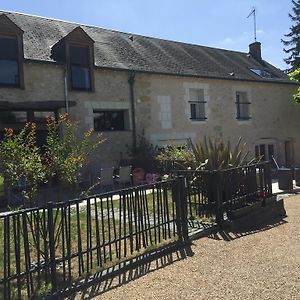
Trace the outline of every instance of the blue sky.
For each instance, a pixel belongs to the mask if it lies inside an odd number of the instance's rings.
[[[285,69],[286,65],[282,59],[286,57],[281,40],[286,32],[288,34],[291,23],[287,13],[291,12],[292,5],[290,0],[183,0],[153,0],[149,1],[137,0],[56,0],[49,1],[32,0],[0,0],[0,10],[7,10],[71,21],[79,23],[93,25],[100,27],[149,36],[227,49],[247,52],[249,43],[254,42],[253,25],[253,18],[246,18],[254,6],[257,10],[257,40],[262,43],[262,52],[263,58],[281,69]]]

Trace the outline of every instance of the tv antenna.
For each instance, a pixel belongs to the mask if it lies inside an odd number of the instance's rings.
[[[256,9],[257,8],[253,7],[251,12],[250,13],[247,17],[248,18],[252,15],[253,15],[254,21],[254,38],[255,42],[257,41],[256,28]]]

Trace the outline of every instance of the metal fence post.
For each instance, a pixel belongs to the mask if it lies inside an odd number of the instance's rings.
[[[223,216],[223,203],[222,194],[223,190],[221,180],[221,172],[219,171],[214,171],[211,174],[213,178],[211,186],[213,189],[212,193],[214,202],[215,202],[216,212],[216,221],[218,225],[222,228],[222,224],[224,219]],[[215,184],[215,185],[213,184],[214,182]]]
[[[176,218],[175,217],[176,226],[178,237],[180,241],[183,241],[182,229],[182,225],[181,218],[182,220],[181,213],[181,207],[180,203],[181,199],[180,186],[180,182],[178,177],[177,177],[173,180],[172,185],[172,189],[173,201],[175,202],[175,206]]]
[[[180,197],[181,217],[181,225],[182,235],[183,241],[189,241],[188,226],[187,211],[188,213],[187,206],[187,190],[186,179],[183,175],[179,176]]]
[[[47,208],[48,212],[48,223],[49,241],[50,267],[51,280],[52,288],[52,292],[55,292],[57,289],[57,283],[56,268],[55,249],[54,229],[53,210],[53,206],[52,202],[48,202]]]

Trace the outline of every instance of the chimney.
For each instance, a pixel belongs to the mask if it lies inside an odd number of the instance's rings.
[[[259,42],[255,42],[249,45],[249,53],[251,56],[257,60],[262,60],[261,51],[261,43]]]

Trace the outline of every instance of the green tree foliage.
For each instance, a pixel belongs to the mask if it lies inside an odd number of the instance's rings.
[[[299,83],[300,83],[300,68],[299,68],[295,70],[289,74],[291,80],[295,81]],[[300,102],[300,87],[298,87],[297,91],[293,96],[294,102],[299,104]]]
[[[47,172],[48,178],[52,178],[53,176],[57,176],[63,184],[71,184],[76,182],[78,178],[78,172],[87,162],[87,160],[92,151],[96,148],[104,141],[100,134],[96,138],[92,139],[92,130],[88,130],[84,133],[82,138],[80,140],[76,135],[78,128],[78,123],[72,122],[70,120],[66,114],[60,116],[58,120],[51,118],[47,119],[47,125],[48,133],[45,148],[46,150],[45,155],[45,159],[47,166]],[[63,136],[59,135],[59,130],[63,130]]]
[[[195,157],[192,150],[187,147],[186,145],[181,147],[178,147],[170,145],[161,150],[161,151],[157,156],[156,158],[159,162],[162,167],[168,167],[168,165],[173,164],[174,167],[179,166],[179,167],[190,168],[188,167],[193,168],[193,167],[195,163]]]
[[[284,50],[288,55],[288,57],[284,60],[287,64],[291,66],[289,70],[286,71],[290,72],[293,71],[300,67],[300,0],[292,0],[293,6],[292,11],[293,9],[293,14],[289,14],[289,16],[293,22],[293,24],[290,28],[290,32],[284,36],[288,39],[286,40],[282,40],[283,43],[286,48],[284,48]]]
[[[20,184],[29,186],[24,192],[24,197],[27,199],[33,199],[40,183],[45,182],[46,168],[44,164],[40,148],[36,144],[36,123],[27,123],[20,133],[14,133],[12,128],[5,129],[5,135],[3,140],[0,145],[0,167],[6,184],[11,187],[15,187],[20,185]]]
[[[75,122],[71,122],[67,115],[61,115],[58,120],[51,118],[47,118],[47,125],[48,131],[46,144],[42,147],[37,146],[36,139],[36,123],[27,123],[20,133],[14,133],[12,128],[5,129],[5,135],[3,140],[0,144],[0,169],[6,184],[9,188],[14,188],[21,185],[26,185],[24,192],[25,199],[33,200],[40,184],[48,182],[55,176],[64,184],[71,184],[77,182],[79,170],[85,165],[90,154],[96,148],[104,141],[101,135],[92,137],[92,130],[88,130],[84,133],[82,138],[77,137],[78,126]],[[60,135],[60,131],[63,131],[63,136]]]

